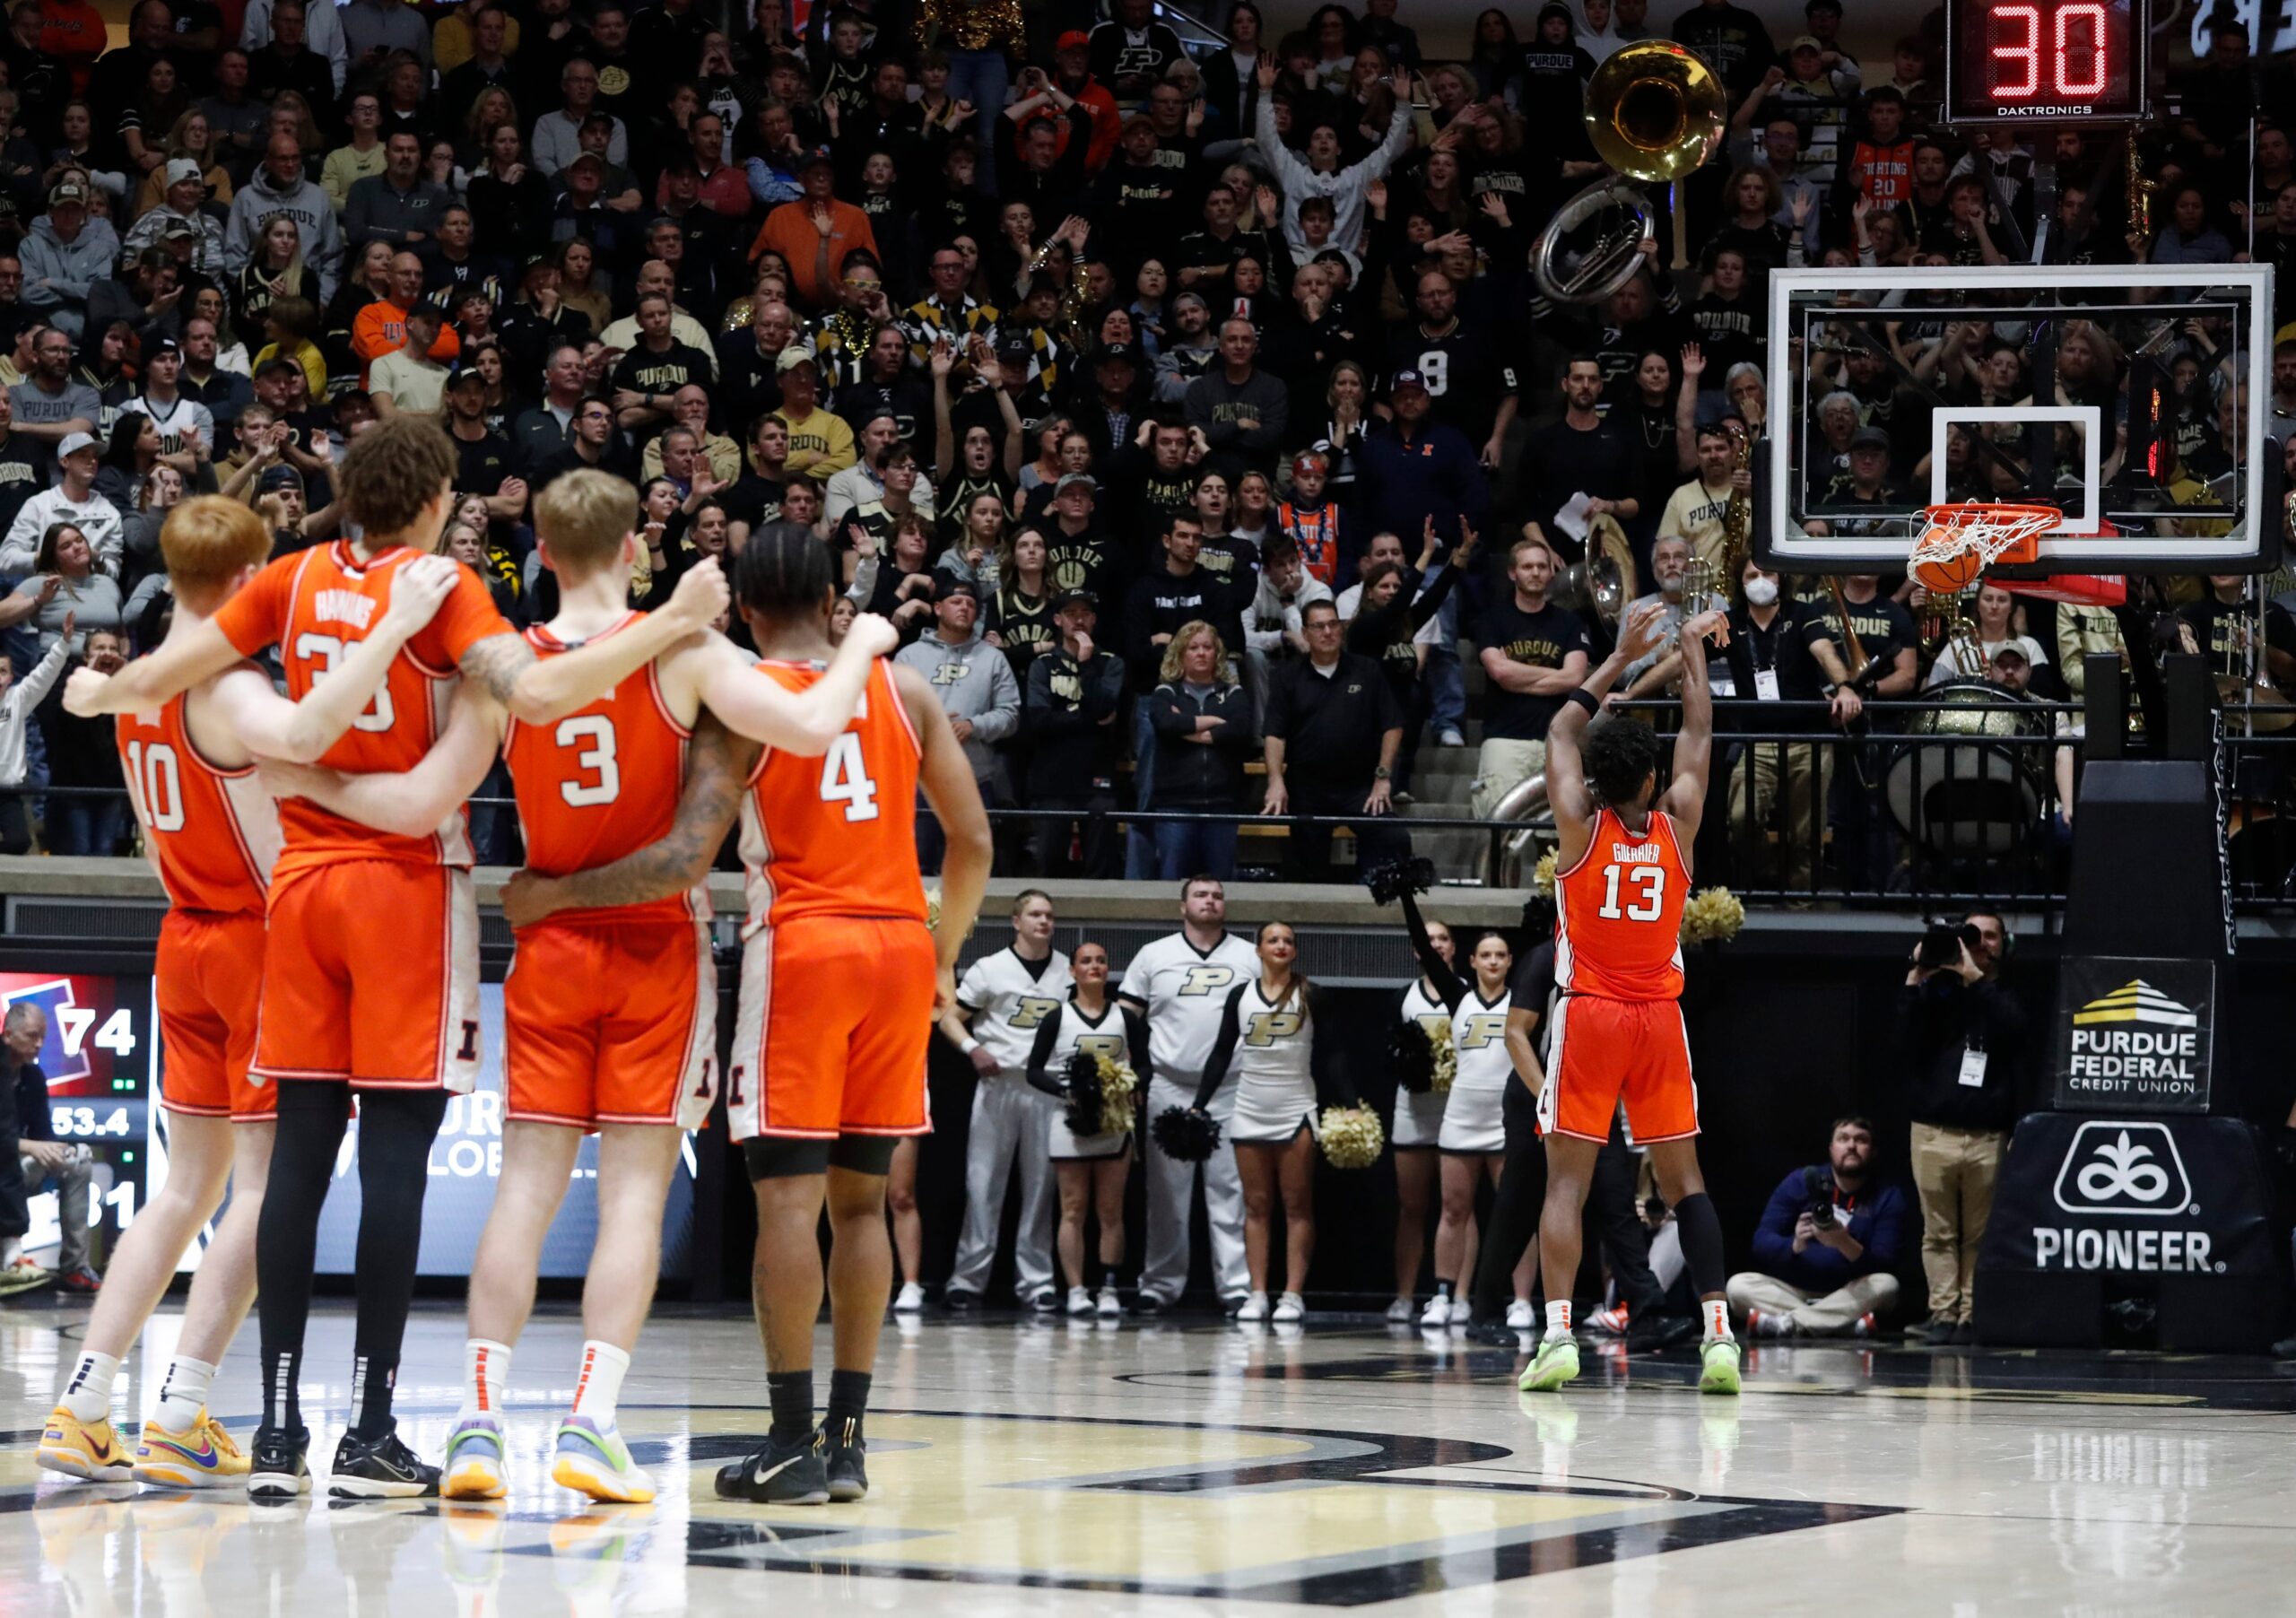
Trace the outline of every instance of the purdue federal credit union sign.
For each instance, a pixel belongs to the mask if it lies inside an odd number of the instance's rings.
[[[2209,1108],[2215,1022],[2215,972],[2213,963],[2186,960],[2077,956],[2066,959],[2060,975],[2057,1016],[2055,1106],[2061,1110],[2204,1113]]]

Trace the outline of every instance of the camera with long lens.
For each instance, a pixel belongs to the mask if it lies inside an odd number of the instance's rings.
[[[1961,949],[1965,946],[1974,953],[1980,944],[1982,935],[1972,923],[1937,923],[1929,924],[1919,947],[1917,963],[1922,970],[1938,970],[1956,966],[1959,961]]]

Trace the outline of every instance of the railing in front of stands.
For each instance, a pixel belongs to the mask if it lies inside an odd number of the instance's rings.
[[[1848,733],[1834,726],[1826,703],[1718,701],[1709,791],[1695,854],[1699,885],[1725,885],[1751,904],[1916,909],[2009,900],[2049,911],[2065,898],[2072,837],[2059,794],[2077,767],[2082,709],[1963,685],[1941,697],[1869,703]],[[2243,911],[2296,911],[2296,732],[2224,739],[2217,752],[2235,903]],[[1108,809],[992,808],[999,836],[999,874],[1032,874],[1024,857],[1043,822],[1072,823],[1081,847],[1087,826],[1119,832],[1171,822],[1231,822],[1240,829],[1239,871],[1282,875],[1289,831],[1309,825],[1336,831],[1335,880],[1352,880],[1351,835],[1366,816],[1267,816],[1242,810],[1222,813]],[[1481,845],[1472,870],[1451,880],[1475,884],[1499,868],[1504,843],[1523,823],[1414,813],[1393,822],[1413,835],[1473,833]],[[516,821],[511,799],[483,796],[471,799],[480,846],[515,864]],[[0,787],[0,800],[48,800],[51,827],[57,802],[126,798],[118,787]],[[1670,745],[1676,737],[1670,703],[1637,703]]]

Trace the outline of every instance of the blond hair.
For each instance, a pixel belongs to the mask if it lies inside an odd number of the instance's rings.
[[[1216,630],[1207,621],[1193,620],[1181,625],[1166,647],[1159,674],[1160,680],[1168,683],[1182,681],[1184,671],[1183,658],[1186,648],[1199,633],[1211,636],[1217,654],[1213,676],[1215,683],[1224,685],[1235,683],[1237,678],[1231,668],[1228,652]]]
[[[217,495],[203,495],[181,501],[169,515],[161,532],[161,548],[171,585],[180,603],[188,610],[204,615],[220,606],[230,584],[244,569],[259,566],[269,558],[273,536],[261,518],[245,504]]]
[[[638,515],[638,492],[628,482],[598,470],[574,470],[552,481],[535,500],[535,527],[562,584],[586,578],[615,561],[623,540],[634,531]]]

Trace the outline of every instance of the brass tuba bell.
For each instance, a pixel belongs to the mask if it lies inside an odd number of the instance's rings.
[[[1597,304],[1619,291],[1641,266],[1640,244],[1652,235],[1650,200],[1632,182],[1670,185],[1702,165],[1725,139],[1728,101],[1719,75],[1695,53],[1670,40],[1652,39],[1631,44],[1606,57],[1589,82],[1584,115],[1596,154],[1622,178],[1599,181],[1570,197],[1542,232],[1530,254],[1531,273],[1541,292],[1552,302]],[[1678,197],[1674,208],[1674,268],[1686,261],[1683,213]]]

